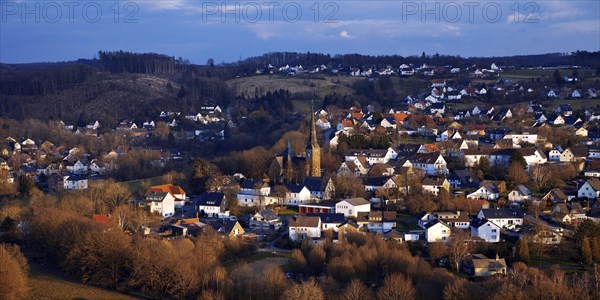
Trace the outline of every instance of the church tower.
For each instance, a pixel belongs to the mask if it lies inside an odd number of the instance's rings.
[[[309,135],[309,139],[305,150],[306,152],[306,158],[307,170],[308,176],[315,177],[321,177],[321,164],[320,166],[321,151],[320,147],[317,141],[317,137],[314,117],[314,113],[311,109],[311,129]]]

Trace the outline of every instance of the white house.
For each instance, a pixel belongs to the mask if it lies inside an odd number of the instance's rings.
[[[590,178],[580,187],[577,194],[579,198],[583,198],[594,199],[600,197],[600,180],[596,178]]]
[[[508,199],[509,201],[520,202],[525,200],[529,200],[531,197],[531,192],[528,188],[521,184],[517,186],[510,191],[508,195]]]
[[[484,200],[497,200],[499,197],[499,193],[498,188],[491,184],[487,184],[479,187],[476,191],[472,193],[467,195],[468,200],[469,199]]]
[[[141,203],[146,204],[150,212],[159,214],[166,218],[174,215],[175,211],[175,197],[167,192],[148,191],[145,196],[146,199]]]
[[[83,190],[88,188],[88,179],[81,175],[72,175],[70,176],[64,176],[63,183],[63,185],[64,189],[77,190]]]
[[[386,233],[392,230],[396,227],[396,221],[397,213],[394,211],[374,211],[370,212],[359,212],[357,216],[357,224],[362,227],[365,227],[368,231],[378,233]]]
[[[496,224],[501,228],[514,229],[518,226],[523,226],[523,215],[520,211],[516,210],[508,209],[483,209],[478,213],[477,218],[482,219],[486,219]]]
[[[263,206],[275,203],[277,202],[277,199],[269,196],[271,188],[266,182],[248,179],[243,181],[240,185],[240,191],[237,195],[237,199],[238,205],[243,206],[257,206],[255,205]]]
[[[296,206],[300,204],[310,202],[312,198],[311,197],[311,193],[309,189],[305,185],[301,184],[289,184],[287,186],[288,190],[285,196],[285,204],[289,205]]]
[[[359,212],[367,212],[367,213],[371,211],[371,203],[363,198],[352,198],[348,199],[342,200],[335,205],[335,211],[338,213],[342,213],[346,217],[350,217],[357,218]]]
[[[223,217],[227,215],[226,210],[226,204],[225,197],[224,193],[216,192],[212,193],[208,193],[201,196],[196,203],[196,208],[198,212],[206,214],[209,217]]]
[[[430,222],[425,225],[425,238],[428,243],[437,242],[448,242],[451,234],[451,228],[444,222],[440,220],[435,220]]]
[[[477,219],[472,222],[470,226],[471,232],[471,237],[478,237],[489,243],[495,243],[500,241],[500,234],[501,228],[496,224],[484,218],[480,219]]]
[[[290,218],[289,225],[289,239],[293,241],[301,241],[307,239],[317,239],[321,237],[321,218],[317,216],[294,216]]]
[[[555,148],[549,151],[548,160],[551,161],[560,161],[561,155],[564,150],[559,146],[555,146]]]
[[[429,153],[417,153],[410,157],[408,161],[413,167],[421,169],[425,171],[427,175],[432,175],[430,176],[439,175],[447,175],[449,172],[447,167],[447,163],[439,152],[433,152]]]

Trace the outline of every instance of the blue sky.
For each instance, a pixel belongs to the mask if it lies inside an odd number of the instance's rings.
[[[0,0],[0,62],[8,63],[60,61],[94,57],[98,50],[121,50],[137,52],[155,52],[189,59],[194,63],[203,64],[211,57],[217,62],[230,62],[271,51],[317,52],[335,54],[343,53],[417,55],[422,52],[470,56],[496,56],[558,52],[570,52],[576,50],[600,51],[600,1],[401,1],[332,1],[322,0],[300,1],[191,1],[187,0],[89,1],[62,1]]]

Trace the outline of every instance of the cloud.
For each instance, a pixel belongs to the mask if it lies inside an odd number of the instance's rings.
[[[349,31],[344,31],[346,30],[342,31],[339,34],[340,37],[345,39],[349,39],[354,37],[352,36],[347,32]]]

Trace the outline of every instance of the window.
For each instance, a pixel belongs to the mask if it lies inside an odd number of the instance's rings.
[[[492,232],[495,233],[497,232],[497,229],[492,229]]]

